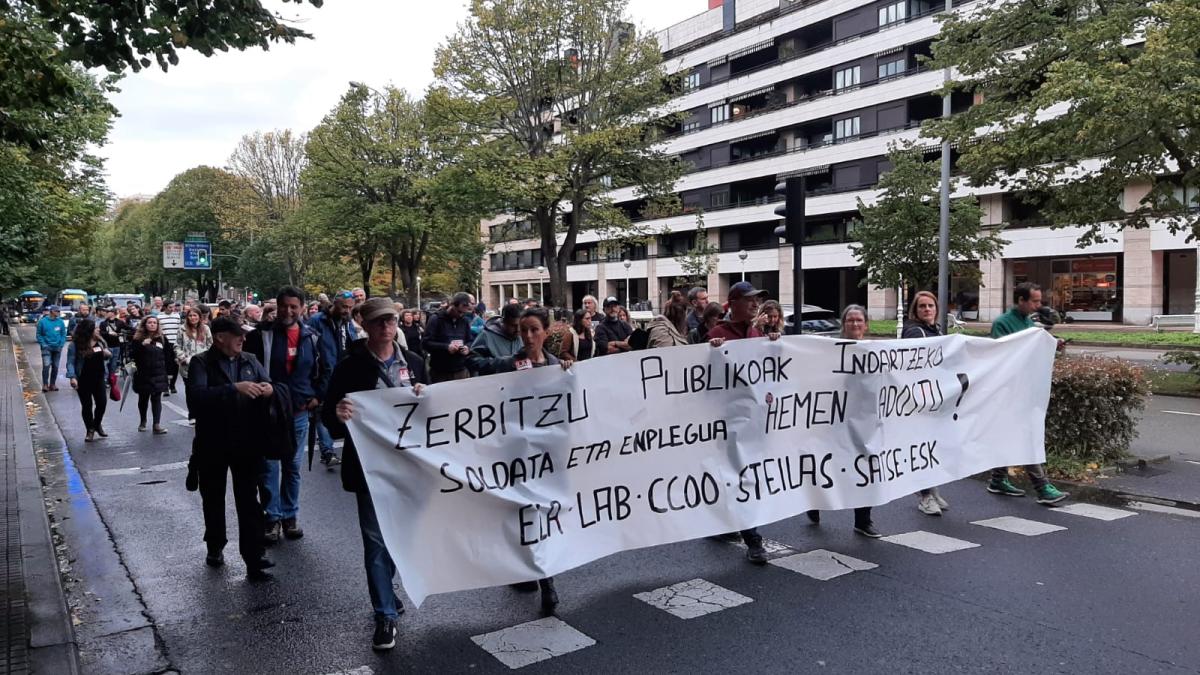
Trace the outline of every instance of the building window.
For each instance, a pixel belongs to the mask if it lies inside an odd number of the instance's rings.
[[[699,88],[700,86],[700,73],[697,71],[693,71],[687,75],[687,76],[684,80],[684,91],[689,92]]]
[[[901,58],[894,60],[878,64],[878,78],[882,79],[895,76],[905,71],[905,60]]]
[[[882,7],[878,10],[879,26],[882,27],[903,21],[906,17],[906,1],[903,1],[890,4]]]
[[[855,87],[860,83],[861,67],[856,65],[852,67],[846,68],[836,71],[835,76],[835,90],[841,90],[850,87]]]
[[[710,207],[714,208],[726,206],[729,202],[729,192],[718,192],[710,194]]]
[[[687,122],[683,124],[682,129],[683,133],[686,134],[694,132],[700,129],[701,125],[700,121],[695,121],[691,122]]]
[[[727,120],[729,115],[729,108],[726,104],[710,108],[711,123],[716,124]]]
[[[859,135],[860,131],[860,117],[856,117],[848,118],[836,121],[835,126],[835,139],[843,139],[853,137]]]

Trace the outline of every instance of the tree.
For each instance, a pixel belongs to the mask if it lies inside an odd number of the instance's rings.
[[[671,189],[682,170],[677,160],[665,154],[655,142],[659,123],[650,112],[668,103],[672,89],[662,70],[660,47],[652,35],[638,37],[625,18],[627,0],[585,0],[566,4],[555,0],[472,0],[469,18],[437,52],[435,71],[437,82],[429,100],[438,114],[460,126],[465,135],[484,140],[472,148],[471,159],[489,194],[496,195],[496,209],[530,216],[539,235],[543,258],[550,273],[550,295],[554,304],[566,304],[566,268],[582,228],[601,228],[606,238],[620,238],[632,226],[629,212],[614,207],[607,194],[613,186],[635,186],[635,195],[652,203],[672,199]]]
[[[877,187],[883,191],[878,201],[869,207],[860,198],[857,204],[862,218],[852,224],[852,235],[857,241],[850,245],[854,255],[867,270],[865,282],[886,288],[895,288],[903,284],[910,288],[931,289],[936,287],[938,276],[939,200],[939,169],[936,163],[924,161],[919,150],[908,147],[892,147],[888,157],[893,168],[881,177]],[[952,200],[950,218],[950,253],[952,273],[977,280],[982,276],[976,261],[994,259],[1006,243],[995,230],[983,231],[981,224],[983,214],[974,197]]]
[[[713,246],[709,243],[702,210],[697,213],[697,226],[693,247],[674,259],[679,263],[687,284],[699,286],[707,286],[708,275],[717,269],[717,260],[718,248]]]
[[[1192,237],[1200,236],[1200,220],[1182,188],[1193,194],[1200,185],[1200,137],[1196,133],[1200,108],[1200,8],[1192,0],[1165,0],[1147,3],[1140,0],[1019,0],[989,4],[947,19],[934,49],[934,67],[955,67],[960,75],[950,88],[974,94],[977,104],[957,115],[927,124],[927,133],[958,141],[963,152],[957,166],[977,185],[995,183],[1039,200],[1043,215],[1054,225],[1080,225],[1086,228],[1080,246],[1102,241],[1101,223],[1114,221],[1123,227],[1146,227],[1149,217],[1166,217],[1173,231],[1187,227]],[[1122,192],[1131,181],[1148,182],[1153,189],[1139,204],[1119,205]],[[968,143],[982,127],[990,130],[987,143]]]
[[[313,229],[304,227],[296,218],[301,198],[300,192],[301,176],[306,163],[305,147],[308,135],[293,135],[290,130],[244,135],[228,161],[229,170],[244,179],[255,195],[264,218],[263,227],[252,232],[252,238],[265,241],[264,245],[255,247],[252,256],[255,266],[270,262],[284,267],[287,284],[303,287],[309,271],[323,252]],[[245,271],[260,276],[247,265]]]

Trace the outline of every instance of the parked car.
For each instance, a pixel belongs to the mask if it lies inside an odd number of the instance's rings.
[[[782,305],[786,334],[794,334],[798,333],[831,336],[840,336],[841,324],[839,316],[837,312],[812,305],[802,305],[801,331],[795,331],[795,317],[793,305]]]

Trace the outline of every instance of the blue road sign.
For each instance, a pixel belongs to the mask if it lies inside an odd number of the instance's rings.
[[[186,241],[183,243],[184,255],[184,269],[203,270],[211,269],[212,265],[211,246],[210,242]]]

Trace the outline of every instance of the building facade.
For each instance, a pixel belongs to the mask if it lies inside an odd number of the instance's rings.
[[[587,293],[657,308],[687,274],[680,256],[693,246],[701,212],[707,239],[717,262],[706,283],[711,299],[723,300],[730,285],[743,278],[789,305],[793,302],[791,249],[774,236],[777,181],[788,174],[807,173],[807,235],[801,258],[806,303],[836,310],[852,302],[866,305],[872,318],[895,317],[897,292],[868,286],[848,244],[859,199],[871,203],[891,143],[918,139],[921,121],[941,115],[943,101],[933,94],[944,76],[920,65],[919,56],[928,55],[939,28],[934,15],[944,3],[921,0],[710,0],[710,9],[658,33],[668,71],[684,74],[685,89],[671,106],[685,117],[665,138],[666,148],[686,161],[690,171],[675,185],[684,209],[679,216],[643,221],[644,228],[660,233],[645,245],[609,252],[593,233],[582,232],[567,274],[574,308]],[[1077,320],[1146,325],[1156,314],[1191,314],[1196,298],[1197,247],[1159,222],[1144,230],[1110,231],[1106,242],[1078,249],[1076,242],[1083,228],[1052,229],[1038,221],[1037,207],[999,189],[972,189],[984,211],[984,226],[1003,226],[1007,244],[1000,259],[981,262],[982,283],[953,279],[949,297],[965,319],[990,320],[1006,310],[1013,286],[1025,280],[1041,284],[1051,305]],[[483,223],[482,235],[493,243],[482,268],[485,299],[493,307],[511,298],[540,298],[549,281],[530,227],[496,220]],[[611,196],[636,219],[641,207],[631,187],[613,190]],[[1124,204],[1136,204],[1148,188],[1132,184],[1125,190]],[[952,112],[972,105],[968,95],[952,99]]]

